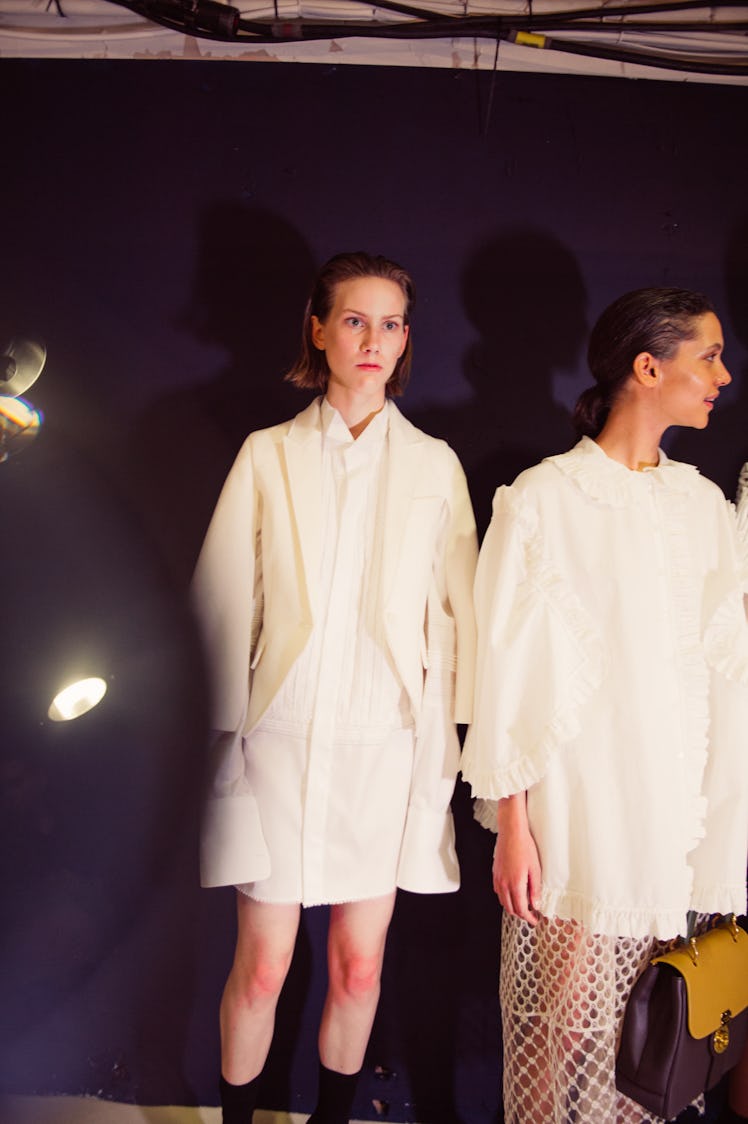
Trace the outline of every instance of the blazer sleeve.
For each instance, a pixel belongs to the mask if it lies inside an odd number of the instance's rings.
[[[414,768],[397,883],[403,889],[419,892],[448,892],[459,888],[459,873],[450,805],[460,761],[460,748],[455,723],[469,721],[472,697],[475,644],[475,625],[472,592],[478,550],[475,523],[464,473],[454,453],[448,449],[448,485],[443,512],[443,521],[434,554],[425,621],[424,688],[416,736]]]
[[[254,484],[251,438],[246,440],[225,482],[203,544],[192,583],[192,601],[200,629],[211,690],[213,731],[211,737],[208,791],[204,809],[200,849],[201,885],[206,886],[228,885],[261,879],[269,875],[269,854],[262,833],[258,809],[245,776],[242,732],[248,704],[251,655],[262,617],[262,578],[259,545],[261,506]]]
[[[200,629],[211,690],[213,728],[225,731],[236,731],[246,711],[249,683],[250,656],[262,609],[258,543],[261,513],[259,496],[255,492],[251,441],[247,438],[223,486],[199,556],[191,587],[192,602]]]

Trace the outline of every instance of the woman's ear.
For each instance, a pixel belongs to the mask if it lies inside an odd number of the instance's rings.
[[[312,314],[311,319],[311,338],[314,345],[318,350],[325,351],[325,338],[324,325],[316,315]]]
[[[633,364],[632,371],[635,380],[641,385],[647,388],[653,388],[659,383],[659,365],[657,360],[650,352],[641,352],[636,357]]]

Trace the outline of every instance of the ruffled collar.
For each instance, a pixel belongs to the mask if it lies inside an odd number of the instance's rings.
[[[614,506],[627,506],[641,498],[642,488],[653,478],[660,485],[678,492],[689,493],[695,489],[700,475],[698,469],[691,465],[669,459],[661,448],[659,452],[659,462],[656,466],[639,471],[634,471],[609,457],[593,439],[585,436],[568,452],[545,458],[566,476],[570,477],[583,492],[595,500]]]

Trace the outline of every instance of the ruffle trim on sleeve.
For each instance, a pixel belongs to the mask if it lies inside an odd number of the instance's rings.
[[[748,593],[748,503],[744,503],[736,514],[732,504],[728,504],[730,518],[736,520],[737,544],[735,571],[725,592],[707,625],[704,634],[704,648],[709,666],[732,682],[748,685],[748,621],[746,617],[745,598]]]
[[[517,589],[514,612],[521,617],[526,603],[528,614],[542,601],[564,632],[572,655],[567,667],[547,686],[549,713],[540,738],[532,745],[515,744],[516,757],[499,762],[488,760],[469,742],[463,755],[462,772],[477,796],[493,800],[525,790],[542,779],[553,754],[579,734],[581,727],[579,715],[583,706],[602,682],[607,662],[604,645],[581,601],[544,554],[537,512],[523,501],[513,488],[504,487],[497,492],[494,511],[508,511],[519,527],[524,547],[524,579]],[[475,812],[482,817],[491,813]],[[483,824],[495,829],[494,824]]]
[[[742,554],[743,563],[748,567],[748,475],[746,478],[746,484],[741,493],[741,497],[738,503],[736,514],[738,537]],[[748,463],[744,468],[744,473],[748,468]]]
[[[748,686],[748,622],[745,618],[744,596],[748,591],[748,576],[738,588],[733,589],[723,600],[706,628],[704,641],[706,655],[709,665],[720,674],[731,681]]]
[[[481,826],[497,834],[497,815],[498,809],[496,800],[492,800],[480,797],[475,800],[473,806],[473,814],[475,821]]]
[[[743,466],[739,475],[738,485],[736,495],[736,503],[739,509],[744,508],[748,513],[748,461]]]
[[[526,524],[526,536],[527,582],[524,595],[530,602],[540,596],[560,619],[575,647],[577,658],[576,666],[570,668],[563,689],[559,691],[543,737],[535,751],[536,769],[521,771],[517,778],[524,788],[540,779],[546,770],[548,760],[557,749],[577,736],[581,728],[579,714],[583,706],[601,684],[607,661],[605,649],[600,636],[579,598],[545,555],[536,512],[525,508]]]

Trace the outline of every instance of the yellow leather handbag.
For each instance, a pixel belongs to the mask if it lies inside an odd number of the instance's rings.
[[[714,1086],[739,1059],[748,1034],[748,933],[738,926],[734,915],[706,932],[688,939],[670,951],[654,957],[635,984],[627,1004],[616,1066],[616,1084],[620,1091],[665,1119],[675,1116],[702,1092]]]

